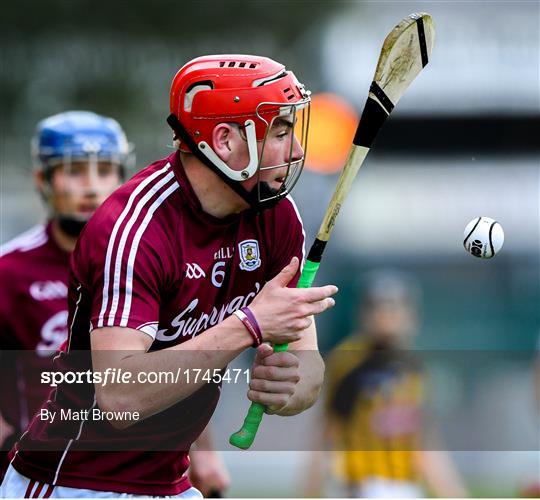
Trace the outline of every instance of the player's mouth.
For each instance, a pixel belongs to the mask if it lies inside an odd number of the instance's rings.
[[[274,177],[273,181],[280,184],[283,184],[287,178],[288,170],[287,168],[278,168],[274,173],[275,177]]]
[[[78,205],[77,209],[77,213],[83,216],[90,216],[95,212],[98,207],[98,205],[93,203],[84,203],[86,204],[82,204]]]

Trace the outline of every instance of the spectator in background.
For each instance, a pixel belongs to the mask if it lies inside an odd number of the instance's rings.
[[[322,491],[323,450],[333,449],[333,476],[350,497],[420,497],[430,493],[443,497],[465,496],[465,490],[446,454],[439,451],[427,451],[434,445],[426,442],[426,423],[423,408],[425,401],[424,377],[420,363],[410,348],[418,328],[418,312],[420,290],[410,278],[400,273],[380,272],[370,278],[359,306],[359,329],[343,341],[331,354],[327,364],[324,442],[314,453],[306,491],[308,496],[320,495]]]

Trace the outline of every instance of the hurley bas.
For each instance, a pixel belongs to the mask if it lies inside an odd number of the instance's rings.
[[[98,408],[77,410],[67,409],[60,409],[60,411],[51,411],[42,408],[39,413],[39,417],[42,421],[46,421],[53,423],[57,417],[61,420],[66,421],[86,421],[90,420],[97,421],[120,421],[124,420],[137,421],[141,418],[139,412],[121,411],[103,411]]]

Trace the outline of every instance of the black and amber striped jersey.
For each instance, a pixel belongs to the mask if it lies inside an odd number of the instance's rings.
[[[418,482],[415,454],[420,445],[422,421],[423,379],[420,365],[410,351],[387,348],[355,335],[338,346],[332,353],[327,363],[327,387],[326,410],[331,426],[334,441],[336,474],[347,483],[360,483],[367,478],[380,478],[403,481]]]

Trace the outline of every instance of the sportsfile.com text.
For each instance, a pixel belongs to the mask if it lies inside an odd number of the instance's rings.
[[[250,370],[236,368],[232,369],[205,369],[191,368],[187,369],[179,368],[175,371],[151,371],[134,373],[126,370],[114,368],[107,368],[104,372],[88,370],[75,372],[71,371],[64,372],[58,371],[45,371],[41,373],[40,382],[51,387],[56,387],[60,384],[98,384],[104,387],[109,384],[122,384],[137,383],[142,384],[191,383],[196,384],[200,382],[217,384],[224,383],[244,383],[249,384],[250,376]]]

